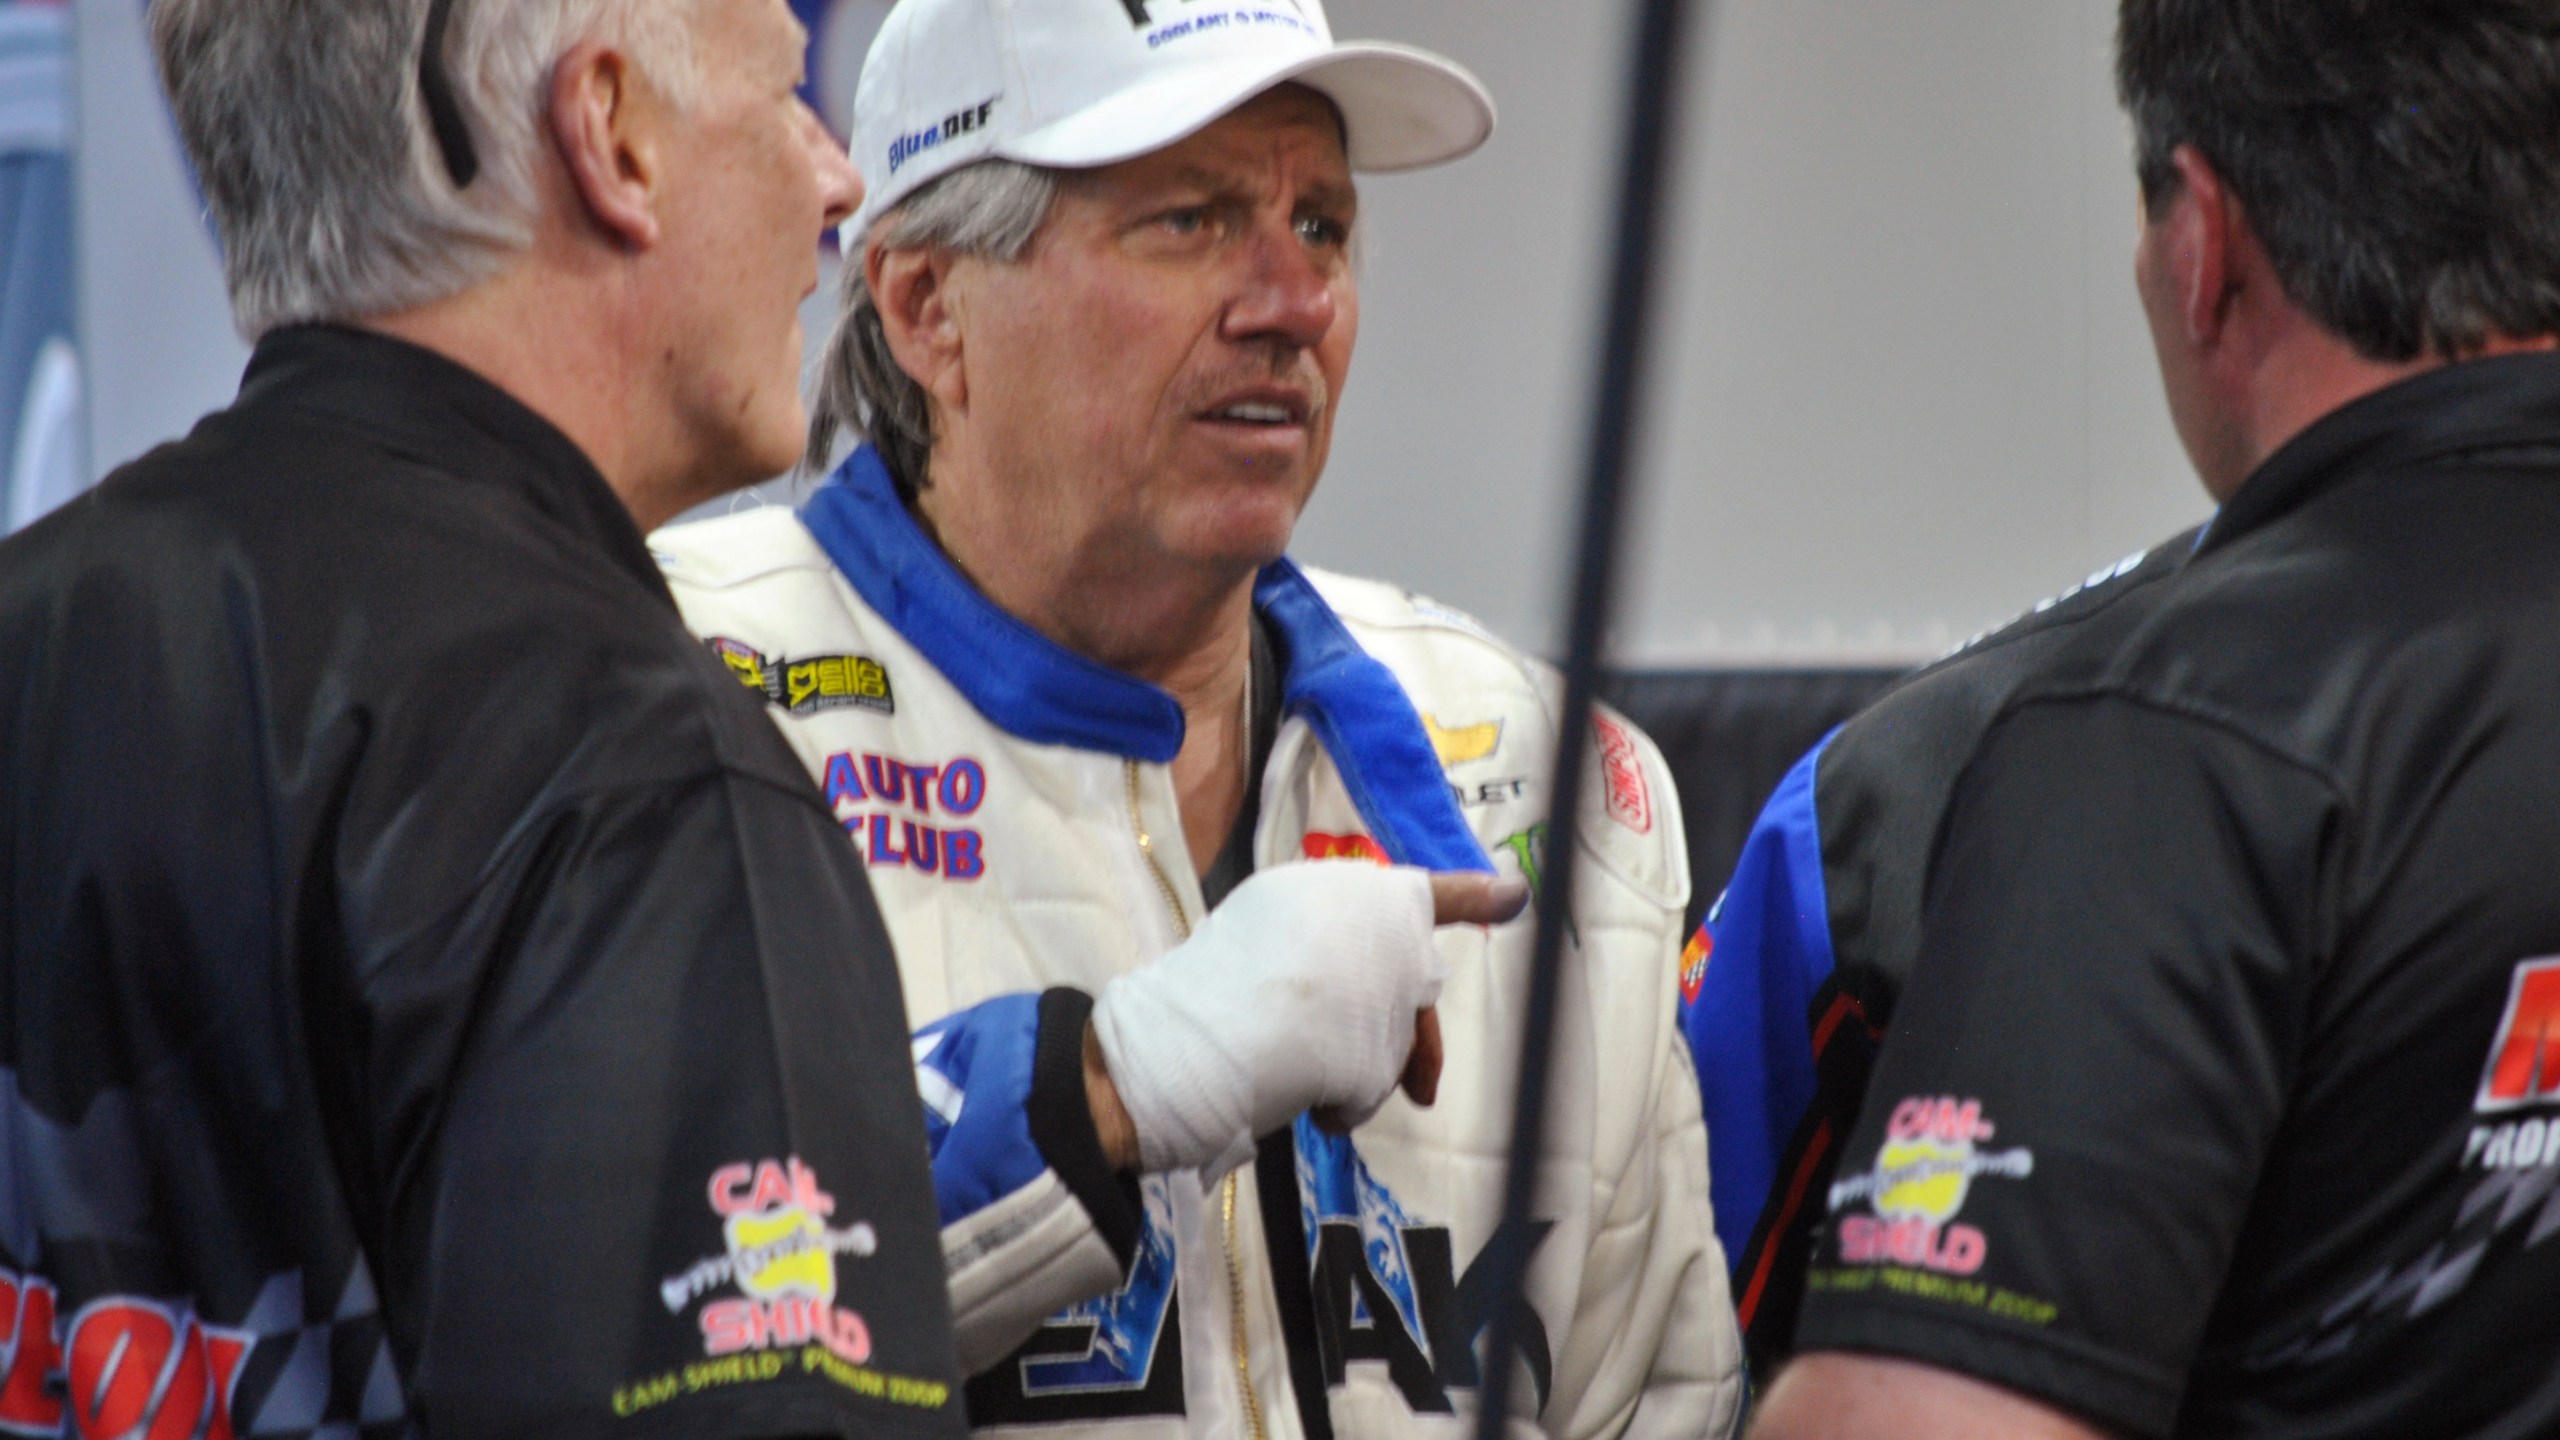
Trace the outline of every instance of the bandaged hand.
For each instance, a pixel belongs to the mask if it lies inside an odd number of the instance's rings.
[[[1214,1179],[1252,1157],[1256,1141],[1310,1109],[1321,1109],[1334,1124],[1361,1124],[1383,1105],[1415,1059],[1418,1018],[1436,1001],[1447,968],[1431,938],[1436,923],[1496,923],[1517,914],[1528,894],[1519,882],[1336,861],[1284,865],[1258,874],[1239,886],[1183,946],[1104,987],[1093,1009],[1093,1030],[1112,1089],[1134,1132],[1139,1167],[1148,1172],[1198,1168]],[[1426,1100],[1437,1074],[1411,1087]]]

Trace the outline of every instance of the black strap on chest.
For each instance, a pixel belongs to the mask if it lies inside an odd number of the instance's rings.
[[[1258,611],[1252,615],[1248,729],[1249,736],[1245,791],[1239,812],[1219,852],[1200,880],[1206,906],[1213,909],[1254,871],[1254,838],[1258,827],[1261,783],[1276,737],[1282,713],[1278,643]]]
[[[1311,1252],[1303,1223],[1294,1132],[1285,1128],[1259,1140],[1255,1174],[1263,1231],[1293,1392],[1306,1440],[1334,1440],[1313,1294]],[[1236,820],[1220,852],[1202,878],[1203,900],[1213,909],[1255,870],[1254,842],[1259,820],[1261,786],[1282,716],[1278,641],[1258,612],[1252,619],[1248,763],[1245,795]]]

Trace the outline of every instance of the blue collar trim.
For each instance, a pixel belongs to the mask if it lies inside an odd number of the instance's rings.
[[[1394,861],[1437,871],[1493,872],[1493,864],[1463,818],[1444,771],[1406,692],[1384,665],[1366,653],[1294,563],[1284,559],[1266,568],[1257,582],[1254,602],[1280,639],[1288,658],[1283,704],[1308,720],[1334,763],[1372,836]]]
[[[989,720],[1020,739],[1102,752],[1151,763],[1170,763],[1180,750],[1186,725],[1179,703],[1159,688],[1068,651],[995,605],[962,575],[908,513],[874,448],[858,448],[801,507],[800,518],[849,584]],[[1265,569],[1255,585],[1255,602],[1285,652],[1284,707],[1307,718],[1338,770],[1362,819],[1392,860],[1439,871],[1492,872],[1492,862],[1467,826],[1412,703],[1387,668],[1363,650],[1295,564],[1284,559]]]
[[[919,651],[990,721],[1021,739],[1103,752],[1151,763],[1170,763],[1182,748],[1186,721],[1180,706],[1166,691],[1066,650],[994,604],[964,577],[907,512],[877,451],[867,445],[858,448],[801,507],[800,519],[861,597]]]

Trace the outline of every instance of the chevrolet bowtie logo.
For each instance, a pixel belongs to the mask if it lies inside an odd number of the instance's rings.
[[[1493,754],[1499,746],[1502,727],[1499,721],[1456,727],[1444,727],[1432,716],[1425,714],[1422,718],[1427,734],[1440,761],[1446,767],[1483,759]]]

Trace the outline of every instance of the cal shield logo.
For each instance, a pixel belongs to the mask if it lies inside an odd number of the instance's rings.
[[[2023,1180],[2033,1175],[2034,1155],[2024,1146],[1996,1152],[1986,1148],[1996,1129],[1977,1100],[1942,1096],[1906,1098],[1891,1112],[1886,1138],[1872,1171],[1834,1184],[1829,1197],[1833,1212],[1865,1200],[1874,1214],[1845,1216],[1838,1226],[1842,1260],[1849,1264],[1895,1263],[1962,1277],[1979,1271],[1987,1256],[1988,1242],[1980,1228],[1955,1222],[1976,1179],[1986,1176]]]
[[[840,1230],[827,1224],[838,1206],[812,1170],[796,1157],[728,1165],[714,1172],[707,1186],[710,1208],[720,1219],[725,1251],[661,1282],[661,1297],[671,1313],[680,1313],[696,1300],[728,1288],[737,1292],[703,1306],[698,1322],[707,1356],[819,1344],[851,1365],[868,1362],[873,1342],[861,1315],[835,1305],[837,1256],[868,1257],[878,1249],[874,1227],[861,1221]]]
[[[759,692],[768,702],[796,717],[845,708],[864,708],[887,714],[895,713],[894,697],[885,667],[869,657],[840,655],[776,661],[737,640],[714,636],[706,642],[747,689]]]

